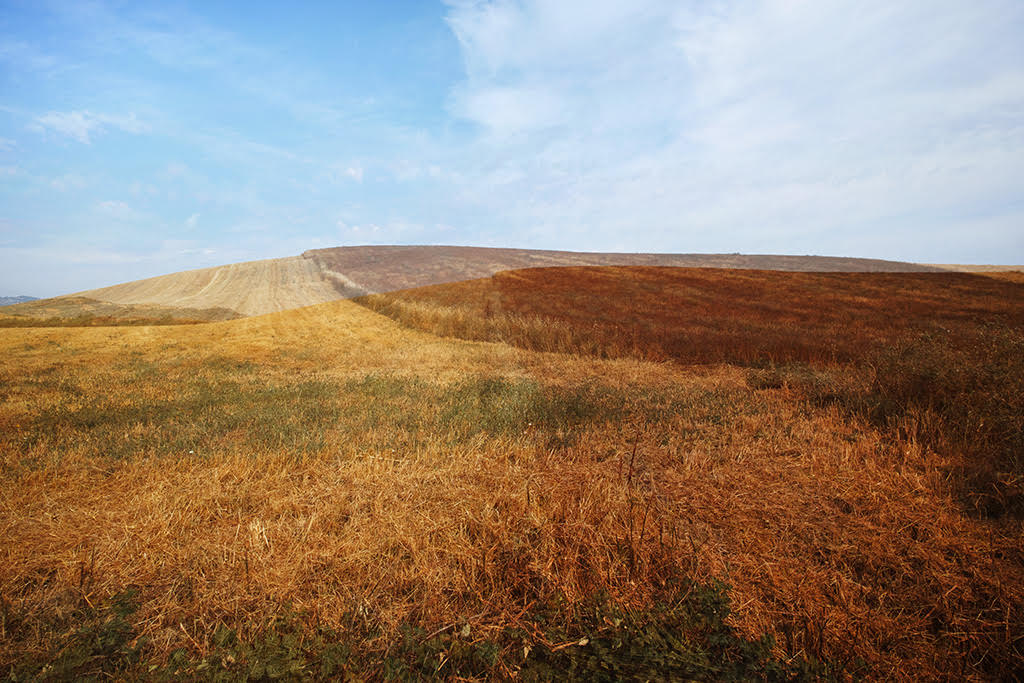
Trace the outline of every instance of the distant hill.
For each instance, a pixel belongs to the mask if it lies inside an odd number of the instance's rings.
[[[24,310],[18,314],[38,317],[73,316],[78,302],[89,301],[93,309],[97,302],[132,307],[158,307],[160,316],[185,319],[221,319],[258,315],[362,295],[487,277],[501,271],[525,268],[573,266],[658,266],[728,268],[812,272],[935,272],[941,269],[925,265],[881,260],[834,257],[779,255],[599,253],[448,246],[355,246],[307,251],[299,256],[248,262],[175,273],[68,295],[37,304],[38,311]],[[133,310],[89,312],[93,315],[129,317],[150,317],[157,312]]]
[[[5,307],[0,313],[0,327],[48,326],[57,325],[140,325],[193,323],[232,319],[244,316],[230,310],[215,308],[204,309],[163,306],[152,304],[120,304],[77,296],[65,296],[45,299],[36,299]]]
[[[37,298],[29,296],[14,296],[12,297],[0,297],[0,306],[8,306],[37,300]]]

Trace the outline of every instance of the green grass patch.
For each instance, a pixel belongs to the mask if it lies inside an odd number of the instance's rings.
[[[658,392],[647,388],[615,388],[595,382],[566,387],[544,385],[533,380],[477,376],[446,384],[384,374],[370,374],[349,380],[268,378],[258,364],[217,357],[198,366],[146,360],[143,356],[127,355],[119,366],[92,379],[102,390],[86,389],[51,371],[16,379],[25,388],[37,392],[45,384],[46,397],[42,407],[36,407],[7,441],[18,451],[44,457],[75,450],[86,455],[123,459],[143,455],[203,455],[215,452],[287,452],[296,456],[342,445],[372,451],[410,450],[440,439],[456,446],[481,436],[526,436],[551,449],[571,446],[588,425],[633,420],[654,423],[691,411],[717,423],[739,409],[725,397]]]

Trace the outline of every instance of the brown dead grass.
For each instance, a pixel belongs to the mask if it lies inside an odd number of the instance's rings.
[[[981,273],[986,276],[1005,281],[1012,282],[1019,284],[1024,284],[1024,270],[1016,270],[1012,271],[999,271],[987,272]]]
[[[227,624],[245,637],[288,602],[314,623],[372,625],[386,638],[402,623],[424,624],[430,631],[465,617],[483,632],[518,622],[528,607],[556,594],[576,599],[605,590],[623,605],[643,605],[657,585],[675,575],[721,578],[731,584],[735,624],[750,636],[773,631],[783,653],[812,654],[851,666],[861,657],[871,679],[993,678],[1020,669],[1024,576],[1019,520],[978,520],[965,515],[948,487],[946,461],[918,443],[893,437],[836,408],[808,406],[786,385],[753,390],[744,370],[723,364],[704,367],[531,352],[499,344],[445,340],[406,328],[346,301],[283,313],[203,326],[0,330],[2,485],[0,512],[1,667],[41,653],[76,605],[99,602],[129,585],[142,589],[136,625],[164,656],[176,647],[205,652],[216,625]],[[428,419],[461,380],[496,376],[571,392],[594,385],[628,409],[588,418],[570,435],[528,423],[496,432],[429,430],[419,439],[408,438],[416,418]],[[264,446],[250,434],[265,424],[285,429],[291,408],[260,388],[289,388],[312,378],[325,387],[324,407],[355,416],[380,408],[381,398],[357,394],[351,383],[382,372],[435,399],[404,403],[401,390],[387,403],[391,416],[366,433],[325,426],[316,446]],[[47,442],[41,415],[80,415],[83,406],[173,405],[192,382],[237,392],[238,402],[195,406],[198,422],[254,401],[263,412],[225,434],[207,432],[195,452],[158,456],[161,434],[185,429],[173,421],[104,422],[115,409],[99,410],[95,421],[59,422],[60,440]],[[150,448],[118,459],[103,454],[102,443],[144,431]]]

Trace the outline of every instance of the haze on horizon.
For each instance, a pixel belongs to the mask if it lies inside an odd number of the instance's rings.
[[[456,244],[593,251],[827,254],[925,262],[1023,263],[1024,257],[1024,4],[1014,1],[687,0],[522,0],[361,3],[144,3],[0,0],[0,295],[49,296],[191,268],[302,253],[306,249],[357,244]]]

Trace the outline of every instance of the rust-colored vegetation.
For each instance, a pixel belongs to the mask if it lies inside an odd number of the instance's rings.
[[[502,342],[534,350],[675,361],[683,363],[737,363],[750,366],[797,361],[820,363],[842,362],[862,358],[865,353],[918,331],[970,332],[987,323],[1024,327],[1024,286],[966,273],[805,273],[724,269],[637,267],[529,268],[498,273],[494,277],[362,297],[358,301],[403,323],[441,335]]]
[[[362,297],[357,301],[404,324],[444,336],[503,342],[533,350],[697,364],[729,363],[762,369],[750,374],[753,384],[791,387],[811,401],[836,403],[949,455],[961,491],[979,512],[1024,514],[1024,288],[1011,273],[821,273],[644,267],[575,267],[508,271],[489,278]]]
[[[1012,678],[1024,662],[1024,554],[1021,547],[1020,484],[1022,285],[978,276],[825,274],[577,268],[504,273],[486,280],[328,304],[252,318],[192,326],[0,329],[0,539],[0,667],[10,677],[251,677],[634,678],[779,679],[824,677],[911,680]]]

